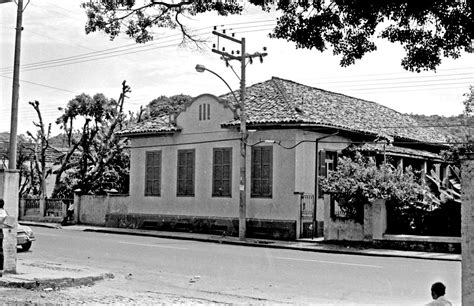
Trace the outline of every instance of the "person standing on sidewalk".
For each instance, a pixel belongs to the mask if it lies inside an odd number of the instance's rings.
[[[3,245],[3,232],[4,222],[7,215],[7,214],[4,208],[4,200],[2,199],[0,199],[0,277],[2,277],[3,273],[4,264]]]

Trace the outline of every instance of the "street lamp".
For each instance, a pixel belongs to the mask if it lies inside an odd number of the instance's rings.
[[[206,71],[207,71],[213,74],[223,81],[228,88],[232,94],[237,104],[239,105],[241,104],[239,100],[235,95],[234,92],[227,82],[219,75],[215,72],[207,68],[204,65],[198,64],[195,66],[195,70],[198,72],[202,73]]]
[[[247,132],[246,128],[245,99],[245,64],[243,64],[242,73],[240,80],[241,84],[241,91],[240,100],[236,97],[233,91],[226,81],[218,74],[202,65],[198,64],[195,68],[197,72],[201,73],[205,71],[209,71],[223,81],[230,91],[235,99],[237,103],[240,107],[240,132],[241,136],[240,151],[240,175],[239,194],[240,198],[239,205],[239,240],[246,240],[246,144]],[[243,51],[242,54],[246,54]]]

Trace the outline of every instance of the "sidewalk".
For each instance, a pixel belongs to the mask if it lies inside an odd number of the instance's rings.
[[[323,243],[321,239],[303,239],[296,241],[287,241],[256,239],[248,239],[242,242],[237,237],[181,232],[171,232],[135,229],[111,228],[94,226],[72,225],[62,227],[55,223],[49,223],[21,221],[22,225],[56,228],[67,230],[95,232],[129,235],[135,235],[156,237],[174,239],[189,240],[254,247],[259,247],[297,250],[301,251],[369,256],[395,257],[430,260],[461,261],[461,255],[457,254],[391,250],[368,248],[355,248]],[[22,259],[17,261],[17,274],[7,274],[0,278],[0,286],[32,288],[39,287],[59,287],[89,284],[105,278],[113,278],[113,275],[104,271],[93,270],[89,268],[65,266],[53,263],[40,263]]]

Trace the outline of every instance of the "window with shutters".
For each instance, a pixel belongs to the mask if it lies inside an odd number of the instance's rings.
[[[338,153],[335,151],[331,151],[321,150],[319,153],[319,176],[326,177],[327,179],[329,171],[333,171],[336,170],[337,164]],[[319,185],[318,190],[319,190],[318,194],[319,198],[323,198],[324,195]]]
[[[252,147],[251,160],[251,197],[272,198],[272,146],[261,146],[259,147]]]
[[[187,150],[178,150],[178,158],[177,181],[177,196],[194,196],[194,192],[195,154],[195,149],[189,149]]]
[[[231,188],[232,166],[232,148],[215,148],[213,151],[213,175],[212,196],[219,197],[219,196],[226,197],[231,197]]]
[[[145,180],[145,196],[161,196],[161,151],[146,151]]]

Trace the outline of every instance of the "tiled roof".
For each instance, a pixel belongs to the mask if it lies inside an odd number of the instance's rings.
[[[416,157],[429,158],[437,160],[441,160],[443,159],[441,155],[426,151],[422,150],[418,150],[402,147],[389,145],[377,144],[364,144],[356,147],[361,151],[369,151],[381,153],[385,152],[386,154],[391,155],[396,155],[409,156]]]
[[[304,85],[284,79],[274,77],[270,80],[252,85],[246,88],[246,103],[247,125],[279,125],[292,124],[318,127],[319,126],[333,127],[356,132],[404,140],[426,142],[446,142],[445,135],[435,128],[420,127],[419,123],[411,117],[376,103]],[[169,122],[168,116],[145,121],[119,132],[118,135],[129,135],[148,134],[179,131],[179,128]],[[218,97],[234,105],[238,103],[231,93]],[[239,119],[228,122],[223,122],[223,126],[231,126],[240,124]],[[239,91],[233,92],[239,97]]]
[[[162,117],[158,117],[145,120],[132,126],[125,128],[115,134],[123,136],[134,135],[138,135],[159,133],[168,132],[175,132],[181,130],[170,122],[170,116],[163,116]]]
[[[358,132],[424,142],[446,142],[442,132],[434,128],[421,127],[417,121],[409,116],[398,112],[376,103],[304,85],[291,81],[274,77],[270,80],[255,84],[246,89],[246,112],[248,125],[269,124],[281,124],[290,123],[334,127]],[[230,93],[220,97],[231,101]],[[223,125],[235,125],[240,122],[236,120]]]

